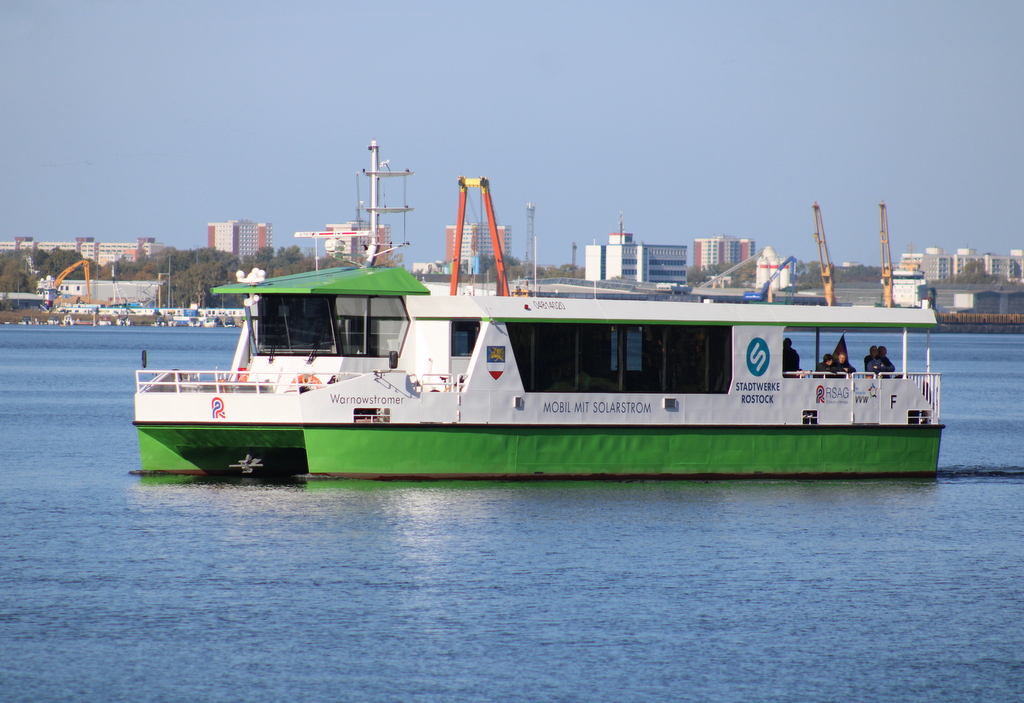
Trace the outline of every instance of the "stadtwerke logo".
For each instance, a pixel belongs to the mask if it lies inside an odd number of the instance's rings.
[[[749,343],[746,354],[746,362],[749,372],[756,377],[760,377],[767,371],[770,361],[770,353],[767,342],[762,338],[756,337]]]

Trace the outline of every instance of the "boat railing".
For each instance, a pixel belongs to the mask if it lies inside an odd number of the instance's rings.
[[[932,422],[938,422],[940,414],[941,374],[935,373],[908,373],[904,375],[913,381],[921,391],[924,397],[928,402],[932,409]]]
[[[419,383],[419,392],[460,392],[464,390],[467,374],[441,373],[430,373],[428,374],[421,374],[418,379]]]
[[[884,373],[857,372],[849,374],[842,373],[803,370],[795,372],[788,372],[784,373],[784,378],[854,378],[861,379],[884,378],[909,378],[911,374],[902,372]]]
[[[136,370],[136,389],[138,393],[245,393],[266,394],[299,393],[321,387],[332,382],[332,376],[319,377],[314,373],[247,371],[199,371],[174,369],[170,370]]]
[[[940,408],[941,374],[926,372],[904,372],[882,373],[857,372],[850,374],[842,374],[822,372],[800,371],[784,373],[784,378],[803,379],[849,379],[850,381],[880,379],[906,379],[914,382],[931,408],[931,422],[937,422],[939,418]]]

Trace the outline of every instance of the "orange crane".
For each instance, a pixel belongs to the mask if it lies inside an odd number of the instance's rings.
[[[496,296],[509,296],[503,257],[503,253],[499,237],[487,178],[467,178],[460,176],[458,181],[460,192],[451,275],[450,295],[457,295],[459,274],[461,266],[461,253],[467,191],[471,187],[480,187],[488,219],[497,272],[497,281]]]
[[[830,259],[825,238],[825,234],[819,205],[815,201],[813,208],[816,229],[815,234],[815,240],[818,247],[820,269],[826,303],[829,306],[834,306],[835,302],[834,281],[834,267]]]
[[[885,204],[883,200],[879,205],[880,209],[880,237],[881,259],[881,270],[883,290],[883,299],[885,307],[889,308],[893,307],[893,272],[887,222],[887,212]]]

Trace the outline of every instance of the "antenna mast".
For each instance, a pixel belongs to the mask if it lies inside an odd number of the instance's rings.
[[[533,254],[535,247],[534,233],[535,203],[526,203],[527,215],[526,248],[526,256],[524,260],[527,263],[533,260]]]
[[[371,153],[371,170],[365,173],[370,179],[370,207],[365,208],[370,218],[369,228],[370,236],[370,242],[364,267],[372,267],[376,257],[398,247],[393,247],[385,251],[380,251],[381,244],[379,232],[379,218],[380,214],[404,212],[410,212],[413,208],[407,206],[397,207],[387,207],[379,205],[380,178],[385,177],[404,177],[414,174],[410,171],[398,172],[389,170],[382,171],[381,167],[387,164],[386,160],[382,165],[379,161],[379,147],[376,140],[372,140],[368,148]]]

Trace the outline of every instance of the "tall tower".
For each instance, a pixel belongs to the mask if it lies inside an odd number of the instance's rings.
[[[527,213],[526,252],[525,262],[533,261],[533,253],[535,248],[534,231],[535,203],[526,203]]]

